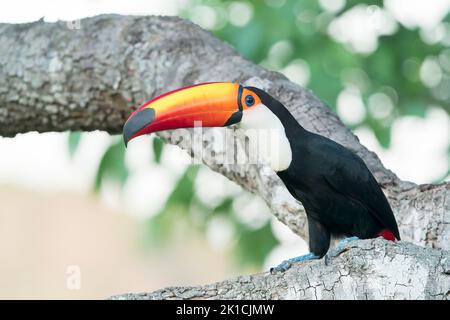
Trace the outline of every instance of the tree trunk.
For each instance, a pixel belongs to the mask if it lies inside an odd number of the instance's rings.
[[[27,24],[0,24],[0,135],[12,137],[19,133],[31,131],[105,130],[113,134],[120,133],[125,120],[136,107],[158,94],[190,84],[211,81],[229,81],[255,85],[266,90],[281,101],[305,128],[330,138],[352,150],[362,157],[385,192],[396,216],[402,239],[421,246],[450,250],[450,184],[420,185],[400,180],[394,173],[384,167],[376,155],[365,148],[329,108],[308,90],[289,81],[281,74],[269,71],[242,58],[229,46],[192,23],[174,17],[132,17],[113,15],[105,15],[81,20],[78,29],[65,22],[45,23],[41,21]],[[232,129],[204,129],[203,141],[210,152],[199,153],[190,139],[180,139],[180,130],[164,132],[160,134],[167,142],[178,145],[194,156],[198,154],[206,165],[239,184],[244,188],[261,196],[277,218],[302,237],[307,237],[306,219],[302,206],[289,194],[276,174],[265,165],[243,165],[222,163],[223,147],[216,137],[225,135],[233,138],[226,141],[237,141],[239,149],[241,139]],[[297,294],[287,293],[282,282],[290,275],[312,268],[317,271],[314,276],[320,286],[322,275],[336,268],[344,272],[353,265],[364,261],[353,259],[340,259],[341,264],[322,269],[321,262],[312,263],[269,281],[264,285],[281,286],[272,297],[311,297],[309,292],[318,291],[317,297],[349,297],[342,290],[328,291],[325,284],[319,291],[313,287],[302,289],[300,282]],[[420,257],[442,255],[448,260],[448,252],[425,249],[402,243],[397,246],[370,242],[388,250],[391,254],[415,264],[410,268],[418,268],[423,262]],[[408,296],[426,298],[448,296],[448,268],[439,276],[446,279],[447,289],[439,291],[437,284],[432,289],[403,289],[394,282],[384,282],[379,278],[380,285],[385,285],[386,298],[399,298]],[[343,277],[345,285],[351,287],[353,297],[364,297],[356,279],[370,279],[365,270],[352,277]],[[358,247],[345,256],[353,257],[358,253],[365,252],[366,264],[375,268],[376,261],[381,262],[386,258],[378,257],[372,262],[379,249],[369,254]],[[258,281],[269,275],[257,275],[249,278],[240,278],[234,281]],[[433,279],[438,271],[424,266],[428,279]],[[367,287],[367,297],[382,297]],[[252,297],[252,293],[243,294],[241,289],[239,296]],[[392,279],[406,275],[391,273]],[[422,283],[422,278],[418,278],[410,283]],[[416,277],[411,271],[411,279]]]

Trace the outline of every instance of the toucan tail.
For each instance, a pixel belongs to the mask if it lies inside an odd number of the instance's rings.
[[[378,234],[378,236],[380,236],[389,241],[394,241],[398,240],[393,233],[388,229],[382,229]]]

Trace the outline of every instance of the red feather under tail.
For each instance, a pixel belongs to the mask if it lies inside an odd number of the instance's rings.
[[[384,229],[378,233],[378,236],[380,236],[389,241],[393,241],[397,240],[395,236],[391,231],[387,229]]]

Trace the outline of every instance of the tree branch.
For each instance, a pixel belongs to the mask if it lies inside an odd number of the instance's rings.
[[[377,156],[366,149],[329,108],[308,90],[290,82],[281,74],[269,71],[242,58],[229,46],[192,23],[174,17],[133,17],[106,15],[81,20],[80,29],[70,29],[65,22],[50,23],[38,22],[27,24],[0,24],[0,131],[0,135],[11,136],[27,131],[105,130],[111,133],[120,133],[124,122],[133,109],[159,93],[190,84],[211,81],[234,81],[255,85],[267,90],[285,104],[303,126],[312,131],[328,137],[354,151],[362,157],[386,193],[395,213],[403,239],[425,246],[450,249],[450,184],[419,186],[399,179],[396,175],[384,167]],[[205,128],[204,142],[214,152],[200,156],[209,167],[236,182],[245,189],[260,195],[279,219],[302,237],[307,237],[306,221],[302,206],[289,194],[278,177],[267,166],[224,164],[220,159],[224,147],[212,139],[218,134],[231,135],[230,130]],[[192,154],[196,154],[189,139],[180,139],[176,130],[161,134],[167,141],[178,145]]]
[[[149,293],[125,294],[112,297],[112,299],[302,299],[448,299],[450,295],[450,252],[421,247],[405,242],[394,243],[379,239],[353,242],[349,249],[333,259],[327,266],[323,259],[304,263],[293,266],[283,274],[273,275],[266,273],[244,276],[203,286],[185,287],[171,287]]]

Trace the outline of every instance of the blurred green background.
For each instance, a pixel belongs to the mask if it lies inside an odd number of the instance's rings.
[[[428,108],[450,111],[450,26],[448,13],[435,29],[408,28],[396,21],[383,7],[383,1],[292,1],[274,0],[260,1],[190,0],[180,8],[179,14],[213,32],[216,36],[232,45],[245,57],[269,69],[282,72],[292,80],[309,88],[339,114],[347,125],[353,129],[363,127],[371,130],[382,148],[389,149],[391,141],[391,128],[395,120],[404,116],[425,117]],[[178,230],[179,223],[202,234],[206,234],[209,223],[218,217],[232,227],[234,235],[231,247],[238,268],[249,266],[258,270],[269,253],[278,243],[272,232],[269,219],[257,226],[249,225],[236,217],[236,196],[225,196],[212,204],[203,202],[197,195],[195,183],[199,169],[199,165],[189,165],[180,177],[162,209],[147,221],[146,245],[163,248],[168,239]],[[123,144],[118,138],[105,152],[98,168],[94,187],[98,192],[102,187],[102,181],[114,179],[124,185],[127,179]],[[151,138],[154,154],[152,161],[159,164],[164,146],[159,138]],[[71,153],[75,153],[80,137],[78,132],[69,135],[69,146]],[[357,34],[347,35],[346,28],[354,28]],[[448,175],[448,170],[434,180],[441,181]],[[346,104],[354,105],[353,109],[345,110]]]

